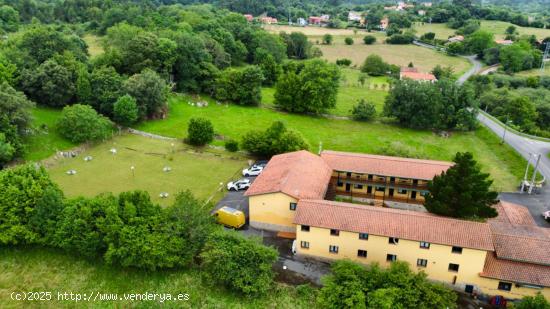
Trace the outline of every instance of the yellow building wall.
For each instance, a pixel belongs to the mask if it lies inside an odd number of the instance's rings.
[[[500,280],[485,278],[479,276],[483,269],[487,252],[482,250],[463,248],[461,254],[452,253],[452,246],[443,245],[431,243],[429,249],[420,248],[420,242],[402,239],[395,245],[389,243],[389,238],[385,236],[369,235],[368,240],[359,239],[359,233],[340,231],[339,236],[330,236],[330,229],[311,227],[309,232],[302,231],[299,224],[296,228],[297,255],[310,256],[325,260],[348,259],[361,263],[368,264],[376,262],[385,267],[389,266],[391,262],[386,262],[387,254],[393,254],[397,256],[397,260],[408,262],[414,271],[424,271],[431,280],[435,280],[450,285],[459,290],[464,291],[465,285],[473,285],[476,291],[490,295],[502,295],[509,298],[520,298],[526,295],[533,295],[540,291],[550,300],[548,287],[543,290],[523,287],[518,289],[514,284],[510,292],[498,290],[498,284]],[[458,272],[448,271],[449,263],[458,264],[459,268]],[[428,262],[426,267],[417,267],[417,259],[426,259]],[[340,248],[337,254],[329,252],[329,245],[335,245]],[[367,251],[367,257],[363,258],[356,255],[359,249]],[[301,241],[309,241],[309,249],[301,248]]]
[[[249,217],[250,225],[256,228],[274,231],[295,232],[295,227],[293,223],[295,211],[290,210],[290,203],[297,203],[297,199],[283,193],[275,193],[252,196],[249,197]]]

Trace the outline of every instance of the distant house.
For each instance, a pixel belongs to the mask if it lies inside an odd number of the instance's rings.
[[[433,74],[429,73],[425,73],[419,72],[417,68],[406,67],[402,67],[400,71],[400,78],[401,80],[405,79],[409,79],[417,81],[422,81],[433,82],[437,81],[437,79]]]
[[[426,7],[432,7],[432,2],[423,2],[422,5]]]
[[[424,10],[418,10],[418,15],[421,16],[425,16],[426,15],[426,11]]]
[[[451,37],[448,40],[449,43],[460,42],[464,41],[464,36],[460,35],[455,36]]]
[[[362,14],[360,12],[350,11],[348,14],[348,21],[359,22],[361,22],[362,18]]]
[[[321,25],[328,23],[330,19],[330,16],[328,15],[322,15],[320,16],[310,16],[308,19],[309,24],[318,25],[320,26]]]
[[[512,45],[514,42],[511,40],[495,40],[495,42],[496,44],[505,46]]]
[[[275,18],[267,16],[263,16],[259,18],[259,21],[264,24],[277,24],[278,22],[279,21]]]
[[[243,16],[245,17],[248,22],[252,22],[253,20],[253,15],[249,14],[244,14]]]
[[[300,17],[300,18],[297,19],[297,24],[301,26],[306,26],[308,24],[306,20],[306,19]]]
[[[386,30],[389,24],[389,19],[386,17],[384,17],[380,22],[380,26],[379,26],[382,31]]]

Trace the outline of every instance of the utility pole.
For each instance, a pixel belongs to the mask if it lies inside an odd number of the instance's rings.
[[[523,179],[521,186],[520,192],[523,194],[525,188],[525,184],[527,181],[528,173],[530,164],[531,156],[534,154],[530,153],[529,152],[529,156]]]
[[[547,45],[545,46],[545,50],[542,58],[540,70],[541,74],[544,72],[545,66],[545,61],[548,57],[550,50],[550,41],[548,41],[543,44]]]
[[[507,119],[505,124],[504,125],[504,130],[501,143],[502,145],[505,141],[505,138],[507,130],[507,128],[509,121],[509,115],[507,115]]]
[[[539,165],[542,154],[538,154],[535,166],[534,165],[534,170],[531,181],[530,186],[528,192],[528,194],[531,194],[534,186],[535,186],[535,183],[538,166]]]

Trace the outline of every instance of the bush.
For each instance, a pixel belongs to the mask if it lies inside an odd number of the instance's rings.
[[[354,40],[350,37],[346,37],[344,41],[346,45],[352,45],[354,44]]]
[[[224,70],[216,80],[215,97],[220,100],[233,102],[242,105],[259,105],[261,98],[261,88],[264,77],[261,69],[257,66],[252,65],[242,69],[231,68]]]
[[[376,42],[376,37],[371,35],[366,35],[363,39],[363,40],[366,45],[370,45]]]
[[[213,126],[210,120],[203,118],[190,118],[188,125],[188,135],[186,140],[189,144],[197,146],[201,146],[205,145],[213,140],[214,135],[214,131]]]
[[[361,71],[368,74],[372,76],[382,76],[386,74],[389,68],[388,64],[384,62],[382,58],[379,56],[375,54],[370,54],[365,60],[361,68]]]
[[[76,104],[77,105],[67,106],[63,108],[60,119],[58,120],[57,125],[60,134],[72,142],[77,143],[102,140],[110,136],[112,127],[111,122],[105,117],[98,114],[91,106]]]
[[[239,146],[237,141],[230,139],[225,142],[225,149],[230,152],[235,152],[239,150]]]
[[[169,90],[169,88],[165,81],[155,72],[149,69],[145,69],[141,73],[133,75],[124,83],[125,92],[134,98],[135,98],[139,111],[139,118],[144,119],[148,117],[157,117],[165,111],[167,106],[167,97]]]
[[[374,104],[370,102],[366,102],[364,99],[361,99],[356,106],[355,105],[351,111],[352,116],[354,120],[362,121],[366,121],[370,120],[374,118],[376,114],[376,110]]]
[[[352,62],[350,59],[344,58],[342,59],[338,59],[336,60],[336,64],[340,66],[350,66]]]
[[[435,39],[435,33],[431,32],[428,32],[426,33],[421,36],[421,40],[425,40],[430,41]]]
[[[139,116],[139,112],[136,100],[132,97],[128,95],[124,95],[118,99],[115,103],[113,107],[113,115],[115,122],[116,122],[124,126],[129,126],[133,124],[138,120]]]
[[[277,259],[277,251],[273,248],[264,246],[259,239],[247,238],[232,231],[220,231],[212,234],[209,238],[200,256],[202,261],[201,266],[205,271],[206,276],[213,282],[220,283],[232,290],[248,295],[257,295],[264,294],[272,287],[274,274],[272,268]]]
[[[308,149],[308,145],[299,133],[291,130],[287,130],[284,124],[279,121],[275,121],[267,130],[262,132],[256,130],[250,131],[243,136],[242,148],[257,156],[268,158],[274,155],[282,153],[300,150],[304,149]]]
[[[327,33],[323,37],[323,44],[330,45],[331,45],[333,40],[333,36],[332,35]]]
[[[409,34],[394,34],[392,35],[386,39],[386,42],[389,44],[409,44],[413,42],[414,38],[415,37]]]

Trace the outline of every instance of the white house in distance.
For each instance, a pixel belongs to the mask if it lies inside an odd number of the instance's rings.
[[[496,44],[505,46],[512,45],[514,42],[511,40],[497,40],[499,39],[495,40],[495,42]]]
[[[348,17],[348,21],[361,22],[362,18],[362,14],[360,12],[350,11],[349,10]]]
[[[457,36],[450,37],[448,40],[449,43],[460,42],[464,41],[464,36],[460,35],[455,35]]]

